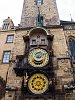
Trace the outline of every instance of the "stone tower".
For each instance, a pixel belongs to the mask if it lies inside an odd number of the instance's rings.
[[[21,21],[20,25],[23,27],[31,27],[36,26],[37,22],[38,19],[39,21],[38,16],[40,12],[40,18],[41,16],[40,20],[42,21],[43,26],[55,25],[59,25],[60,23],[58,13],[56,2],[56,0],[30,0],[32,1],[28,0],[24,0],[23,8],[22,12]]]

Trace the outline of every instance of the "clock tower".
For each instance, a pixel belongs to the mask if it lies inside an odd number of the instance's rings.
[[[59,25],[60,23],[58,12],[56,2],[56,0],[31,0],[33,1],[28,0],[24,0],[23,8],[22,12],[21,21],[20,25],[21,23],[21,27],[34,27],[37,25],[35,24],[42,22],[40,23],[44,26],[55,25]],[[40,15],[39,14],[40,11]],[[40,16],[40,18],[38,17]]]

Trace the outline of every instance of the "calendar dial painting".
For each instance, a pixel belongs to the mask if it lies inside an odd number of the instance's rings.
[[[33,75],[32,75],[30,79],[29,78],[28,86],[30,91],[35,94],[41,94],[45,92],[46,92],[46,91],[48,88],[48,80],[46,76],[42,74],[38,73],[37,73]]]

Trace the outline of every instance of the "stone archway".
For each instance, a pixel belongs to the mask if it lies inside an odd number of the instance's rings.
[[[3,96],[4,98],[5,92],[6,82],[4,81],[2,77],[0,77],[0,100]]]

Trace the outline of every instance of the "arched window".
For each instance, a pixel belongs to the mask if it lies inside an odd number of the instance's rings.
[[[72,36],[69,40],[69,46],[71,51],[71,55],[75,60],[75,38],[73,37]]]

